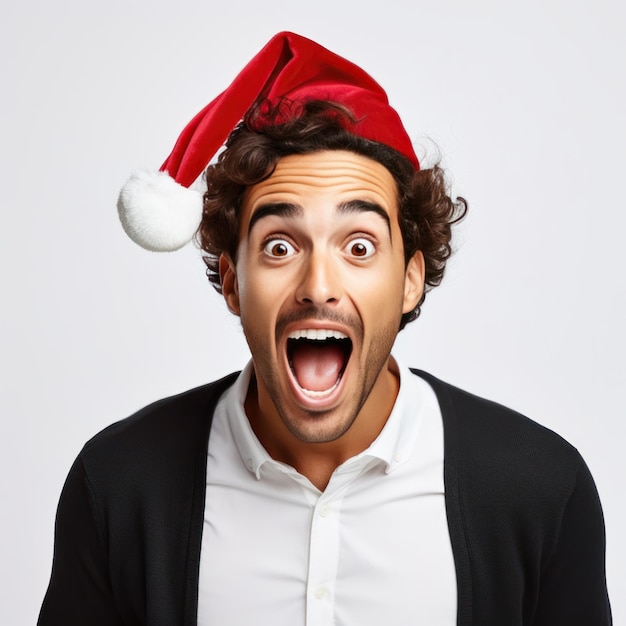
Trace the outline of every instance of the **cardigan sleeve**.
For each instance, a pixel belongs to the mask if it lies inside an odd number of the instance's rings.
[[[609,626],[612,622],[611,611],[606,587],[605,568],[605,532],[603,515],[597,491],[592,477],[584,461],[580,458],[575,486],[565,506],[555,547],[542,571],[539,600],[533,626],[553,626],[558,623],[570,626]]]
[[[115,606],[109,577],[107,553],[104,540],[99,530],[94,510],[94,500],[80,455],[70,471],[62,491],[56,516],[54,553],[51,580],[39,615],[38,626],[117,626],[123,623]]]

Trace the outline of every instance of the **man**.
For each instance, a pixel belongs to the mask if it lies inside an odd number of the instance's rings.
[[[149,249],[175,249],[197,233],[211,280],[241,323],[253,357],[242,373],[159,402],[101,432],[85,446],[71,470],[59,504],[52,580],[40,614],[40,624],[357,624],[502,625],[611,624],[604,572],[604,529],[601,509],[591,475],[576,450],[556,435],[506,408],[473,396],[397,362],[390,352],[398,331],[417,317],[426,289],[440,283],[450,250],[451,225],[465,213],[464,200],[451,201],[441,169],[421,170],[406,132],[379,85],[359,68],[298,35],[283,32],[270,41],[229,87],[190,122],[158,176],[137,175],[123,188],[119,208],[124,227],[134,239]],[[229,134],[225,150],[207,171],[201,216],[189,187]]]

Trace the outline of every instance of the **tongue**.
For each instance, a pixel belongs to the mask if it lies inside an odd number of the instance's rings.
[[[320,342],[297,341],[291,356],[291,361],[296,379],[302,388],[313,391],[324,391],[330,389],[337,382],[344,364],[344,351],[337,343],[318,341]]]

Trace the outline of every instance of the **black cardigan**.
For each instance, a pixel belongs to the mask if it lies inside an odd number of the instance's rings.
[[[612,623],[605,578],[605,538],[602,511],[593,480],[579,453],[555,433],[506,408],[464,392],[422,372],[414,371],[434,388],[443,414],[445,446],[445,502],[458,586],[458,626],[604,626]],[[216,382],[160,401],[105,429],[86,444],[72,467],[62,492],[57,515],[52,576],[38,622],[39,626],[195,626],[197,619],[198,577],[203,520],[208,439],[215,405],[237,373]]]

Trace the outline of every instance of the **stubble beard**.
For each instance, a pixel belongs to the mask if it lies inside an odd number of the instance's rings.
[[[305,443],[326,443],[334,441],[346,434],[357,418],[388,361],[398,331],[399,320],[380,330],[372,339],[367,357],[361,361],[356,372],[352,371],[351,376],[358,376],[355,389],[351,395],[342,402],[340,407],[323,411],[314,411],[299,407],[299,411],[306,414],[306,418],[295,418],[287,408],[282,396],[278,367],[263,347],[264,343],[263,339],[257,340],[254,334],[245,333],[247,341],[253,357],[255,373],[262,381],[282,422],[294,438]],[[361,347],[364,333],[361,321],[316,309],[281,317],[277,324],[276,337],[287,324],[301,320],[320,319],[331,321],[340,321],[353,329]],[[245,332],[245,322],[242,316],[241,322]],[[332,414],[344,413],[333,418]],[[331,423],[322,424],[323,420]]]

